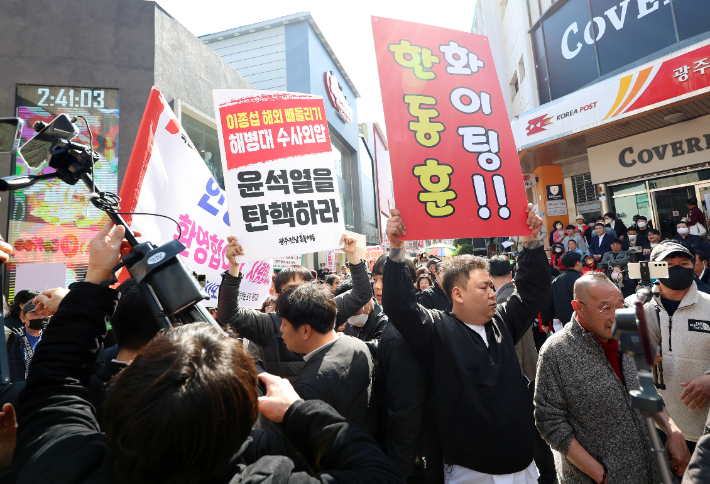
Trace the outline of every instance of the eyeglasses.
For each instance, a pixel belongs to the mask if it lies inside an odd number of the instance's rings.
[[[578,301],[580,305],[581,304],[590,308],[594,310],[602,315],[602,317],[608,318],[614,315],[616,310],[626,308],[629,306],[625,303],[620,307],[614,307],[606,305],[600,309],[595,308],[585,303]]]

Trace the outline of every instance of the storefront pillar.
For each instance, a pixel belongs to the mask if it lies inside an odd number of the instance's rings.
[[[543,220],[549,234],[553,229],[553,221],[560,221],[565,226],[569,224],[569,215],[567,207],[563,173],[560,165],[547,165],[539,167],[533,172],[537,179],[536,189],[537,197],[536,201],[540,212],[544,212],[544,216]]]

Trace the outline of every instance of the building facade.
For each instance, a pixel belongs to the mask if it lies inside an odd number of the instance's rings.
[[[200,40],[240,73],[258,89],[307,93],[322,96],[325,106],[345,221],[346,229],[362,236],[368,245],[379,244],[377,200],[374,194],[374,167],[366,147],[363,143],[358,123],[357,100],[360,94],[310,13],[306,12],[202,36]],[[308,254],[305,263],[312,268],[325,261],[325,253]]]
[[[559,0],[555,2],[540,0],[478,2],[474,32],[490,36],[503,90],[512,85],[508,110],[523,170],[531,185],[527,195],[544,214],[548,230],[556,219],[568,224],[578,213],[588,218],[612,211],[628,226],[634,223],[636,215],[645,215],[666,239],[675,236],[675,224],[689,214],[685,202],[690,198],[704,199],[708,189],[710,158],[702,118],[710,114],[710,43],[710,9],[701,0]]]
[[[212,90],[230,88],[254,89],[250,83],[154,2],[139,0],[10,0],[3,3],[0,30],[4,35],[0,53],[0,116],[18,116],[26,120],[22,143],[33,136],[32,124],[37,120],[48,121],[62,113],[85,116],[93,137],[93,149],[101,155],[94,169],[98,185],[104,190],[118,193],[152,86],[157,85],[182,121],[192,140],[202,155],[217,177],[220,163],[213,109]],[[104,214],[91,207],[85,196],[89,191],[80,184],[70,186],[54,180],[0,196],[0,230],[15,249],[5,272],[5,294],[11,300],[16,290],[30,288],[39,290],[66,285],[83,278],[88,260],[88,243],[107,219]],[[18,158],[0,153],[0,176],[29,173],[27,166]],[[89,144],[87,128],[80,119],[78,143]]]

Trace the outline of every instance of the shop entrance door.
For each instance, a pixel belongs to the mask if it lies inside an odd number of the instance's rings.
[[[666,190],[662,190],[654,192],[656,216],[661,234],[661,240],[674,238],[677,234],[676,229],[676,224],[683,218],[688,216],[687,199],[696,197],[696,191],[695,186],[685,186]]]

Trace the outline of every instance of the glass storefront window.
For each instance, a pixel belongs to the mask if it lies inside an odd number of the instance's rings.
[[[182,125],[190,139],[198,151],[219,186],[224,190],[224,181],[219,143],[216,129],[190,116],[183,111],[182,116]]]
[[[341,204],[343,211],[343,218],[346,230],[354,231],[354,218],[352,200],[350,197],[348,197],[341,193],[340,195],[341,199]]]
[[[612,210],[623,223],[628,227],[635,224],[634,219],[634,215],[641,215],[646,216],[648,220],[652,220],[652,214],[649,200],[649,196],[646,192],[642,194],[640,194],[614,198]]]
[[[619,185],[611,186],[612,196],[616,196],[645,191],[646,191],[646,186],[644,181],[640,181]]]
[[[656,189],[665,188],[694,183],[702,181],[710,180],[710,169],[701,170],[685,173],[649,180],[649,189]]]

